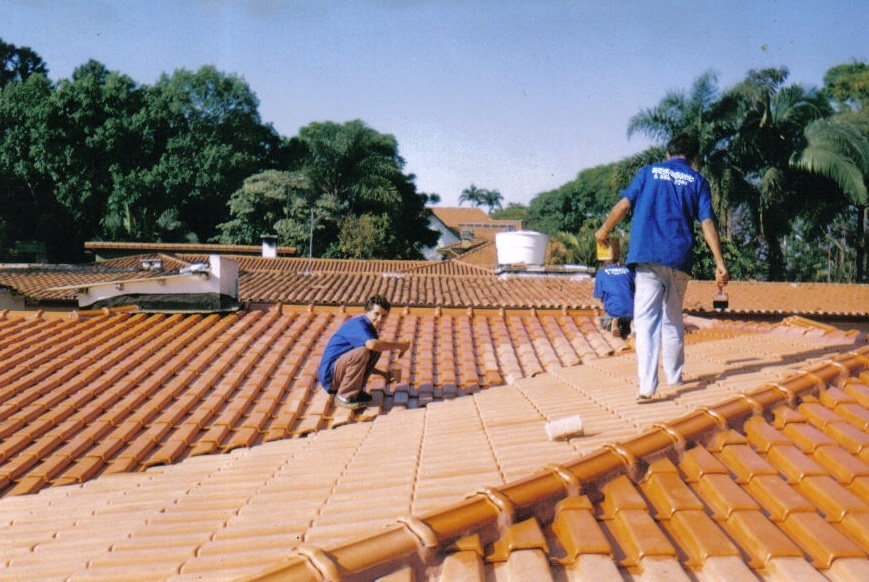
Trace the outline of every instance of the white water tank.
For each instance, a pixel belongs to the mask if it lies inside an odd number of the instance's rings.
[[[548,237],[541,233],[533,231],[515,231],[511,232],[500,232],[495,235],[498,265],[507,265],[523,263],[527,265],[543,265],[545,261],[546,251],[548,243]]]

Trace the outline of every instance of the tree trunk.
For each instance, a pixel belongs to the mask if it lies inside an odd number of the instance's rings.
[[[865,230],[865,223],[867,216],[867,205],[858,205],[856,239],[857,237],[856,262],[856,282],[863,283],[866,279],[865,273],[866,273],[865,267],[867,243],[867,238]]]

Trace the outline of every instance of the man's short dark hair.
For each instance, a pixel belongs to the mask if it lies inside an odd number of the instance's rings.
[[[379,306],[387,312],[389,312],[391,308],[389,301],[383,296],[378,294],[373,296],[369,298],[365,305],[365,312],[371,311],[375,306]]]
[[[681,133],[671,138],[667,145],[667,153],[671,156],[684,156],[688,161],[692,161],[696,159],[699,153],[699,141],[695,135],[688,133]]]

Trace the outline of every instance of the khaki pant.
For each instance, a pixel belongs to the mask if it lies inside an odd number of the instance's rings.
[[[364,347],[359,347],[343,354],[335,361],[332,385],[332,391],[344,399],[349,399],[357,395],[363,388],[367,380],[376,366],[382,352],[374,352]]]

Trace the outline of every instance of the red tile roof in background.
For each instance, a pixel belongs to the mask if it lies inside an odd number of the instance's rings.
[[[458,236],[465,230],[473,231],[473,240],[482,240],[493,241],[497,232],[517,231],[522,229],[522,220],[495,220],[479,208],[433,207],[431,212]]]
[[[378,261],[230,256],[240,264],[240,301],[259,303],[279,302],[292,304],[361,305],[374,293],[384,294],[396,305],[435,307],[478,307],[595,309],[601,306],[592,296],[593,280],[571,275],[522,275],[498,276],[490,268],[490,254],[494,256],[494,245],[485,245],[459,258],[447,261]],[[729,295],[729,316],[778,317],[786,315],[803,315],[815,318],[859,318],[869,316],[869,284],[779,283],[733,281],[725,288]],[[75,301],[70,291],[51,289],[95,281],[110,281],[125,277],[156,276],[160,274],[142,274],[141,265],[144,258],[161,258],[166,270],[178,269],[192,263],[207,262],[208,255],[190,254],[177,255],[156,254],[122,258],[81,266],[0,266],[0,283],[26,296],[32,301]],[[686,312],[712,316],[719,316],[712,308],[712,295],[717,289],[713,282],[692,280],[689,284],[685,302]]]

